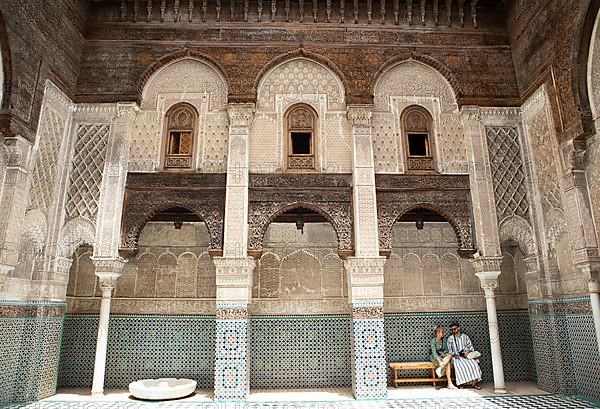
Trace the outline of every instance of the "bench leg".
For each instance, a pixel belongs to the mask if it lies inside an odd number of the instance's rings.
[[[433,378],[433,385],[435,389],[437,382],[436,373],[435,375],[435,370],[433,367],[431,370],[432,380]]]

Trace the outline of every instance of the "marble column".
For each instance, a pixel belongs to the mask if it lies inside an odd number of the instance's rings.
[[[353,215],[354,237],[354,256],[345,260],[345,267],[347,272],[349,301],[352,309],[352,380],[353,393],[356,399],[386,398],[387,394],[387,378],[386,371],[383,302],[384,266],[386,259],[379,255],[379,240],[372,136],[373,132],[372,117],[373,107],[368,105],[348,105],[348,119],[352,127],[353,155]]]
[[[254,115],[254,104],[231,104],[227,106],[229,121],[229,138],[223,247],[223,257],[215,257],[217,294],[216,299],[216,341],[214,399],[218,401],[237,400],[245,400],[249,392],[249,324],[248,307],[251,301],[252,277],[255,261],[247,255],[248,227],[249,143],[250,126]]]
[[[95,266],[102,297],[101,301],[95,360],[92,388],[91,392],[93,396],[99,396],[103,395],[107,350],[110,310],[112,291],[126,261],[118,257],[113,259],[93,257],[92,260]]]
[[[486,303],[491,351],[495,393],[506,393],[501,347],[499,332],[499,328],[496,305],[495,292],[498,287],[498,277],[500,274],[500,266],[502,261],[502,257],[477,257],[472,262],[477,275],[480,280],[481,287],[484,291]]]

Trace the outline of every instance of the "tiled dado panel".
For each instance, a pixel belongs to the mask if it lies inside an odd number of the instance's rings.
[[[570,297],[550,300],[530,302],[529,307],[531,324],[538,375],[538,384],[540,388],[548,391],[583,395],[600,401],[600,358],[589,297]]]
[[[215,330],[215,316],[139,316],[111,315],[109,327],[105,388],[126,388],[130,382],[141,379],[163,377],[191,378],[197,380],[199,388],[212,388],[214,380]],[[90,388],[92,383],[96,341],[98,326],[98,315],[66,315],[59,372],[59,387],[73,387]]]
[[[493,378],[487,314],[484,312],[425,313],[385,314],[385,323],[386,357],[388,362],[417,361],[427,361],[429,354],[429,345],[434,329],[438,324],[445,328],[445,336],[451,335],[449,326],[453,320],[457,320],[466,334],[471,338],[475,348],[482,353],[480,364],[485,382],[492,382]],[[505,380],[510,382],[527,381],[536,381],[535,362],[533,358],[533,347],[529,324],[529,317],[526,309],[517,311],[498,311],[500,338],[504,368]],[[415,377],[429,374],[414,370]],[[391,381],[391,372],[388,368],[388,380]]]
[[[56,392],[57,374],[62,330],[66,305],[62,303],[33,303],[21,304],[0,302],[0,403],[29,401],[38,400],[52,395]]]
[[[351,361],[351,324],[349,315],[323,315],[319,316],[251,316],[250,343],[250,388],[303,388],[348,387],[352,386]]]

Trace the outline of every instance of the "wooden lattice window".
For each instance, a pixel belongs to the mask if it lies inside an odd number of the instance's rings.
[[[315,145],[317,116],[313,109],[305,105],[298,105],[290,108],[286,116],[286,126],[288,138],[287,149],[287,168],[299,170],[314,170],[316,164]]]
[[[432,118],[427,110],[419,106],[411,106],[404,111],[401,117],[402,127],[405,147],[407,168],[410,171],[434,171],[434,164],[432,132]]]
[[[166,116],[166,139],[165,144],[164,169],[191,169],[193,162],[194,143],[197,118],[197,112],[191,105],[183,103],[176,105],[169,110]]]

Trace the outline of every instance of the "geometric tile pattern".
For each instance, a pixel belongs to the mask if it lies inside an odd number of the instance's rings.
[[[350,316],[329,316],[251,316],[250,365],[250,387],[259,389],[284,388],[305,388],[350,387],[352,382],[352,375],[349,369],[351,365],[351,349]]]
[[[571,394],[579,394],[593,399],[600,400],[600,355],[594,330],[593,317],[589,310],[589,297],[570,297],[536,302],[530,302],[530,316],[538,378],[538,386],[542,389],[547,391]],[[582,308],[582,304],[586,304],[588,308]]]
[[[196,380],[199,388],[213,388],[214,377],[215,316],[143,316],[111,315],[109,325],[105,388],[126,388],[130,382],[141,379],[163,377],[183,377]],[[98,326],[98,316],[68,315],[65,320],[59,375],[59,387],[72,387],[91,388]]]
[[[386,381],[386,366],[384,320],[383,318],[368,319],[358,319],[354,318],[352,322],[353,340],[353,354],[354,358],[353,367],[354,374],[353,392],[356,399],[368,399],[385,398],[387,394]]]
[[[254,402],[244,405],[234,402],[217,406],[221,408],[240,408],[244,407],[256,409],[284,409],[288,408],[300,409],[323,408],[348,409],[380,409],[438,408],[517,409],[545,409],[549,408],[572,409],[586,409],[599,407],[597,405],[588,401],[574,397],[548,394],[548,395],[504,396],[494,397],[451,398],[433,399],[409,399],[360,401],[302,402]],[[22,408],[33,409],[118,409],[129,408],[134,409],[157,408],[189,409],[196,408],[217,408],[214,403],[208,402],[203,404],[199,402],[172,401],[152,402],[137,401],[125,402],[115,402],[100,400],[92,402],[88,401],[57,401],[48,400],[24,405],[15,405],[6,407],[12,409]]]
[[[40,399],[53,395],[56,390],[57,373],[64,313],[66,305],[57,303],[45,304],[38,303],[33,305],[0,305],[0,309],[27,309],[26,316],[5,318],[0,318],[0,403],[32,401]],[[45,315],[44,310],[45,306],[54,309],[59,306],[63,313],[58,316],[54,314]],[[38,309],[38,316],[31,316],[31,309]]]
[[[454,313],[421,313],[385,314],[386,362],[429,361],[429,343],[433,335],[434,328],[438,325],[444,326],[446,338],[450,333],[450,325],[453,320],[457,320],[465,333],[469,335],[476,349],[481,352],[480,365],[484,382],[493,382],[493,377],[487,317],[486,312],[458,312]],[[533,346],[529,326],[527,311],[498,311],[499,328],[505,379],[507,382],[536,381],[535,362],[533,358]],[[429,375],[427,371],[404,371],[405,376],[423,377]],[[388,368],[388,384],[391,385],[392,373]]]
[[[73,160],[70,175],[70,182],[67,193],[66,220],[80,216],[95,221],[98,208],[98,204],[107,146],[110,124],[83,124],[78,126]]]
[[[523,168],[523,164],[517,129],[513,127],[486,127],[486,131],[495,197],[498,220],[501,221],[508,216],[517,215],[527,219],[529,206],[527,195],[527,189],[525,183],[525,174]]]
[[[249,391],[248,376],[248,340],[249,321],[246,319],[220,319],[216,321],[216,342],[215,361],[214,400],[218,401],[239,400],[246,400]]]

